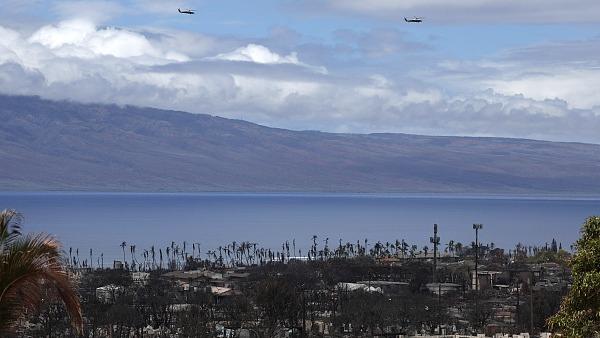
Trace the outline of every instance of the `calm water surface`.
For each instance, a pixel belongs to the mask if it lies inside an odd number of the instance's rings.
[[[482,242],[494,242],[497,246],[511,247],[518,242],[529,244],[542,244],[556,238],[567,248],[578,238],[580,225],[588,215],[600,215],[600,199],[437,196],[309,194],[173,194],[103,193],[0,193],[0,208],[15,208],[25,215],[25,231],[47,231],[58,236],[66,247],[79,248],[84,256],[92,247],[96,253],[104,252],[106,259],[118,257],[122,253],[119,244],[123,241],[136,245],[139,253],[150,245],[163,246],[182,241],[201,243],[203,252],[233,241],[250,241],[274,248],[280,247],[282,241],[295,239],[299,247],[308,247],[313,234],[323,239],[329,237],[334,244],[340,238],[346,241],[368,238],[371,244],[378,240],[391,242],[403,238],[420,246],[427,244],[433,223],[438,223],[443,244],[451,239],[469,244],[473,239],[472,223],[485,223],[480,236]]]

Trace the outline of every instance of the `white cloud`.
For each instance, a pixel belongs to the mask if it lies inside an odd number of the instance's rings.
[[[220,54],[213,58],[223,60],[252,62],[264,64],[281,64],[286,63],[299,65],[300,63],[296,53],[292,53],[286,56],[282,56],[276,53],[272,52],[267,48],[263,46],[254,44],[248,44],[247,46],[239,48],[231,52]]]
[[[521,95],[525,97],[541,101],[556,99],[564,100],[571,109],[593,109],[600,106],[600,98],[597,94],[597,90],[600,86],[600,73],[599,62],[596,57],[600,49],[600,38],[582,41],[569,41],[565,42],[539,45],[505,51],[500,55],[489,59],[465,61],[445,61],[438,64],[436,69],[422,75],[429,77],[434,77],[446,86],[463,91],[476,91],[482,88],[490,88],[498,93],[510,96]]]
[[[547,43],[510,50],[500,57],[496,63],[498,68],[502,67],[501,73],[491,79],[487,79],[485,83],[499,92],[511,95],[516,94],[522,94],[527,97],[542,100],[549,98],[559,98],[565,100],[571,108],[590,109],[600,105],[600,98],[597,94],[597,88],[600,88],[600,62],[596,56],[600,53],[600,39],[596,38],[578,41],[570,41]]]
[[[261,64],[290,64],[309,68],[321,73],[326,73],[326,68],[313,66],[300,62],[296,52],[293,52],[288,55],[280,55],[270,50],[264,46],[256,44],[248,44],[247,46],[238,48],[233,51],[216,55],[218,56],[206,58],[213,60],[221,60],[245,62],[251,62]]]
[[[397,76],[383,68],[350,69],[343,68],[327,73],[318,71],[320,67],[303,63],[302,52],[276,53],[265,42],[254,44],[174,31],[139,31],[109,27],[100,28],[85,20],[71,20],[41,27],[30,35],[0,27],[0,90],[10,94],[34,94],[53,99],[69,99],[87,102],[131,104],[214,114],[226,117],[240,118],[279,127],[359,132],[405,132],[431,134],[530,137],[559,140],[599,142],[600,117],[594,101],[585,102],[583,97],[599,86],[591,73],[569,73],[566,68],[537,92],[535,85],[542,73],[547,74],[551,63],[536,70],[540,74],[528,76],[525,71],[534,69],[516,57],[467,63],[445,61],[427,76],[419,76],[419,70]],[[583,85],[572,92],[559,92],[559,81],[575,81],[584,79]],[[581,98],[576,95],[581,90]]]
[[[590,109],[600,105],[600,97],[598,94],[598,88],[600,88],[600,69],[543,69],[543,71],[552,71],[550,73],[533,72],[528,74],[524,74],[514,78],[494,79],[487,81],[487,85],[499,92],[509,95],[515,95],[520,94],[534,99],[541,100],[549,98],[559,98],[564,100],[569,103],[569,108]]]
[[[174,51],[163,51],[157,48],[144,36],[138,33],[109,27],[102,29],[98,29],[90,22],[82,20],[74,20],[70,21],[64,21],[56,25],[42,27],[27,40],[33,44],[39,44],[47,48],[52,53],[59,57],[93,58],[101,56],[113,56],[119,58],[138,58],[138,62],[144,64],[157,64],[178,61],[187,61],[189,57]]]

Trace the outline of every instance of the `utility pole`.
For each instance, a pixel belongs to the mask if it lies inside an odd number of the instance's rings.
[[[430,243],[432,243],[434,247],[434,264],[433,268],[432,281],[433,283],[437,282],[436,278],[437,260],[437,249],[440,242],[440,237],[437,236],[438,230],[438,225],[434,223],[434,233],[433,237],[430,237]]]
[[[304,286],[303,284],[302,289],[302,338],[307,337],[306,332],[306,303]]]
[[[441,328],[442,321],[441,310],[441,297],[442,293],[441,288],[441,283],[438,283],[438,334],[442,335]]]
[[[533,304],[533,272],[531,272],[531,279],[529,284],[530,296],[530,334],[534,335],[533,334],[534,324],[533,315],[534,317]]]
[[[519,329],[520,305],[520,283],[518,279],[517,282],[517,295],[516,314],[515,325],[517,329],[517,333]]]
[[[473,228],[475,231],[475,311],[477,318],[477,322],[479,318],[479,293],[478,270],[479,249],[478,232],[478,231],[483,228],[483,224],[473,224]],[[479,323],[476,324],[479,325]]]

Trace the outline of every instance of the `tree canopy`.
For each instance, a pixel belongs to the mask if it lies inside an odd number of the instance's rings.
[[[568,337],[581,338],[600,337],[600,217],[595,216],[587,219],[582,228],[582,235],[576,244],[576,253],[571,261],[573,284],[571,289],[563,301],[559,312],[549,319],[550,326]]]

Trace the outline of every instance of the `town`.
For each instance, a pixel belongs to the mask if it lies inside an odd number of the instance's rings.
[[[600,338],[600,1],[436,0],[169,0],[0,0],[0,338]]]
[[[571,283],[571,272],[567,263],[571,253],[555,240],[536,247],[519,244],[510,249],[497,248],[493,243],[480,243],[477,239],[468,245],[450,240],[443,244],[438,233],[438,226],[434,224],[430,245],[420,248],[403,240],[371,243],[366,239],[351,243],[313,237],[309,247],[303,251],[295,240],[283,243],[279,251],[261,248],[252,242],[233,242],[202,255],[198,243],[173,243],[165,248],[150,248],[138,254],[134,245],[121,244],[123,260],[115,260],[110,267],[104,267],[103,256],[80,259],[78,250],[69,249],[69,270],[77,280],[84,316],[85,337],[406,337],[410,336],[483,337],[548,337],[547,319],[559,310],[562,297],[567,293]],[[58,303],[44,302],[40,315],[29,319],[16,334],[20,337],[76,336],[69,324],[67,315]],[[476,223],[473,228],[477,234],[482,226]]]

